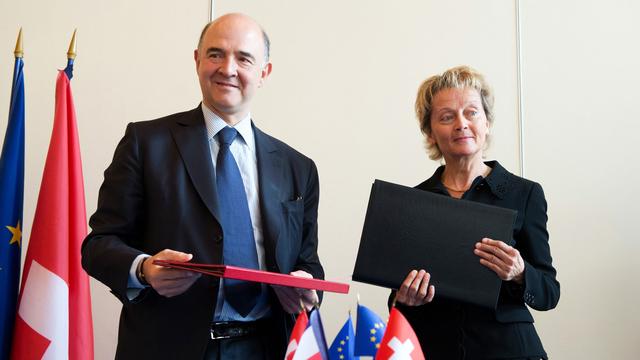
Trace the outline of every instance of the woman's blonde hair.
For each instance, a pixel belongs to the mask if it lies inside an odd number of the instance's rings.
[[[477,90],[480,95],[484,110],[489,126],[492,126],[494,117],[493,110],[494,99],[492,91],[485,80],[482,74],[467,66],[459,66],[447,70],[440,75],[435,75],[428,78],[420,85],[415,104],[415,108],[416,114],[422,133],[429,137],[432,131],[431,125],[432,103],[435,96],[439,91],[451,88],[471,88]],[[427,148],[429,156],[432,160],[438,160],[442,158],[442,153],[436,144],[427,142]],[[487,134],[486,143],[487,147],[489,143],[489,134]]]

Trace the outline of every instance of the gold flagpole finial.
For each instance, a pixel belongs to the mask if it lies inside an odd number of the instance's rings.
[[[22,58],[23,56],[23,52],[22,33],[22,28],[20,28],[15,48],[14,53],[15,58]]]
[[[301,308],[301,312],[305,312],[306,310],[305,305],[304,307],[304,303],[301,297],[299,300],[299,303]]]
[[[77,29],[74,29],[73,35],[68,49],[67,56],[68,59],[75,59],[76,55],[76,35]]]

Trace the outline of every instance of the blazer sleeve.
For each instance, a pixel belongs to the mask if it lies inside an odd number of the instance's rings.
[[[529,307],[538,310],[546,310],[553,309],[558,303],[560,296],[560,285],[556,278],[556,270],[553,266],[549,243],[549,235],[546,227],[547,219],[547,205],[542,187],[535,182],[531,188],[526,204],[523,226],[517,239],[517,246],[525,263],[524,282],[521,292],[522,298]]]
[[[123,302],[128,301],[126,294],[130,267],[136,256],[143,253],[139,248],[138,240],[144,196],[139,151],[135,128],[134,124],[129,124],[123,137],[117,147],[111,165],[105,170],[104,181],[99,192],[97,211],[92,216],[89,223],[92,230],[84,240],[81,248],[82,260],[82,265],[88,274],[107,285],[116,296]]]
[[[318,227],[317,220],[319,200],[319,182],[317,169],[315,163],[310,159],[310,167],[303,197],[304,201],[304,209],[301,246],[294,268],[308,272],[316,279],[324,279],[324,272],[319,259],[317,251],[318,245]]]

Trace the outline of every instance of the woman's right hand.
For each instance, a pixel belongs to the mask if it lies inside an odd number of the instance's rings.
[[[396,293],[396,301],[409,306],[418,306],[426,304],[433,300],[435,293],[435,288],[433,285],[429,285],[430,278],[430,274],[423,270],[418,271],[413,269],[407,276]]]

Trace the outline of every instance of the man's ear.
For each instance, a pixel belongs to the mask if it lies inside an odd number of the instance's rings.
[[[199,56],[198,49],[195,49],[194,52],[194,60],[196,64],[196,69],[199,65]]]
[[[270,74],[272,70],[272,63],[269,62],[262,68],[261,73],[260,86],[262,86],[264,82],[268,77]]]

